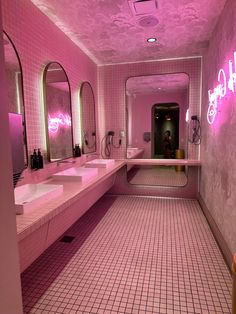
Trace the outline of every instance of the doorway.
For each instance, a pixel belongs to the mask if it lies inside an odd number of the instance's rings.
[[[179,105],[176,103],[162,103],[158,104],[154,104],[152,108],[152,134],[151,138],[152,142],[152,158],[160,159],[165,158],[175,158],[175,150],[179,148]],[[165,138],[168,137],[169,142],[168,149],[169,151],[167,156],[166,149],[166,143]]]

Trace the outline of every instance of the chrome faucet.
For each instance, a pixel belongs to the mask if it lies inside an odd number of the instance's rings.
[[[77,161],[73,160],[61,160],[57,161],[57,166],[61,163],[69,163],[73,164]]]

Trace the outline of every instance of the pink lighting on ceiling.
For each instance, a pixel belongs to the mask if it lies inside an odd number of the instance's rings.
[[[224,69],[220,69],[218,73],[218,82],[219,84],[212,90],[208,90],[209,108],[208,106],[207,116],[207,120],[209,124],[213,124],[215,118],[218,111],[218,106],[221,102],[222,99],[230,92],[235,93],[236,89],[236,50],[234,53],[234,70],[233,67],[233,61],[229,59],[228,64],[229,68],[228,79]]]
[[[58,132],[60,126],[65,127],[71,126],[71,117],[67,114],[65,114],[65,115],[60,113],[54,116],[55,117],[48,116],[48,128],[49,132],[54,134]]]

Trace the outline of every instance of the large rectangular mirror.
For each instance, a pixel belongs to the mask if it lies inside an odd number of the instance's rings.
[[[155,159],[182,158],[187,157],[188,145],[188,126],[186,122],[186,115],[188,111],[189,103],[189,78],[187,74],[183,73],[175,73],[171,74],[167,74],[133,77],[129,78],[126,83],[127,125],[128,134],[127,135],[128,140],[127,145],[127,158],[138,159],[142,158],[149,159]],[[150,166],[152,167],[134,167],[128,175],[129,182],[133,184],[168,185],[174,186],[185,185],[187,180],[181,178],[186,175],[184,167],[183,172],[176,171],[177,167]],[[151,175],[156,178],[150,179]]]
[[[48,160],[52,162],[71,157],[73,156],[73,147],[72,124],[71,99],[71,95],[69,81],[65,71],[61,65],[55,61],[47,65],[44,71],[44,92],[45,112],[45,116],[47,140],[47,150]]]

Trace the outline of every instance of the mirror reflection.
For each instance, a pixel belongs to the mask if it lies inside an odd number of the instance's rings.
[[[44,92],[45,112],[47,143],[47,148],[48,160],[52,162],[71,157],[73,156],[73,147],[72,124],[71,99],[70,85],[65,71],[61,65],[55,61],[46,66],[44,73]]]
[[[8,107],[9,117],[9,122],[11,142],[13,167],[14,178],[17,178],[23,170],[28,164],[27,148],[26,139],[25,116],[24,108],[23,87],[22,69],[19,57],[15,47],[12,41],[4,31],[3,36],[4,52],[7,89],[9,108]]]
[[[83,153],[91,153],[96,151],[96,131],[95,110],[95,102],[93,90],[89,82],[83,82],[80,89],[80,100],[81,106],[82,128],[82,134],[83,138],[82,147]]]
[[[142,158],[149,159],[156,159],[183,158],[187,156],[187,149],[188,147],[186,115],[188,109],[189,97],[189,78],[187,74],[183,73],[174,73],[172,74],[167,74],[133,77],[129,78],[126,83],[126,90],[128,143],[127,150],[127,158],[138,159]],[[186,169],[180,172],[176,171],[176,167],[156,166],[150,166],[148,167],[132,167],[132,172],[128,171],[128,180],[133,184],[165,185],[178,186],[182,186],[186,184]],[[185,180],[179,179],[179,177],[185,177]]]

